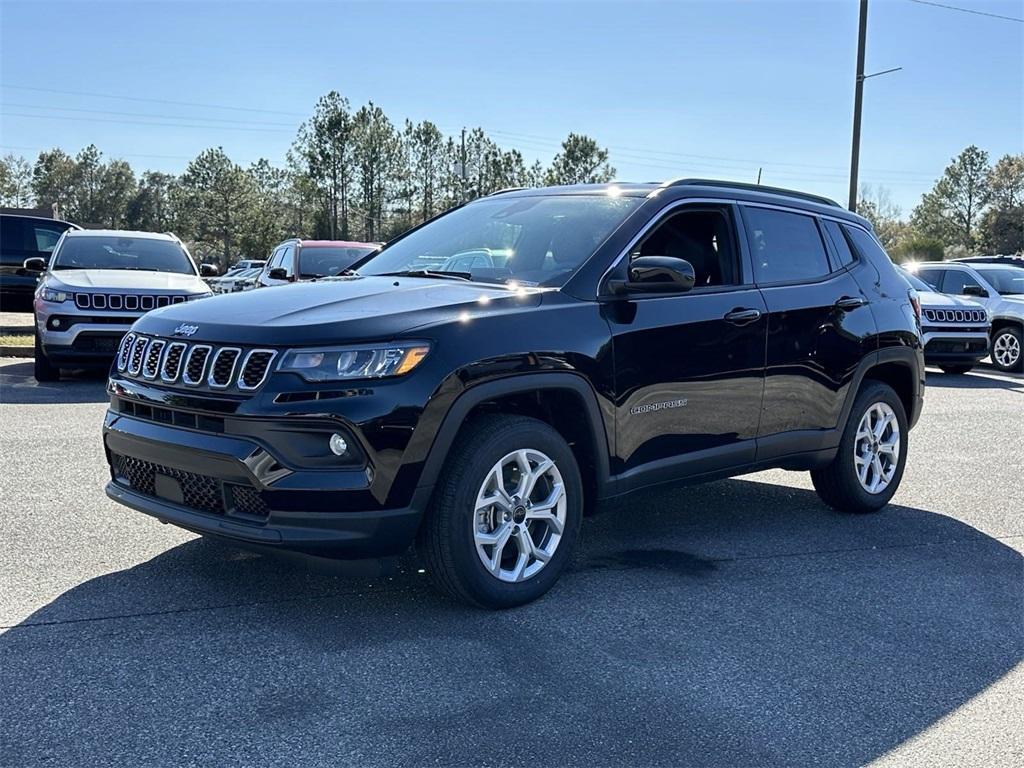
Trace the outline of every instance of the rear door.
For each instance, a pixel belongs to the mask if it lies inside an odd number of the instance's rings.
[[[753,461],[762,394],[766,321],[765,305],[741,259],[734,206],[695,204],[680,206],[665,214],[633,247],[627,257],[658,255],[687,259],[695,269],[696,285],[690,292],[668,296],[648,295],[608,304],[607,316],[612,334],[615,371],[616,451],[613,469],[623,491],[654,482],[744,465]]]
[[[746,203],[742,209],[755,280],[761,290],[768,310],[765,385],[759,432],[757,457],[759,461],[816,448],[817,443],[828,438],[824,433],[837,427],[845,398],[857,367],[875,339],[876,327],[867,300],[850,270],[858,266],[847,241],[833,243],[820,218],[803,211]]]

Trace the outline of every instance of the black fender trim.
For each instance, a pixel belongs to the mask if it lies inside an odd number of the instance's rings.
[[[418,482],[418,489],[432,488],[440,475],[447,457],[459,431],[472,409],[489,400],[514,394],[531,393],[541,390],[556,390],[569,391],[578,396],[584,408],[582,415],[586,420],[591,437],[597,475],[597,497],[601,498],[615,493],[609,471],[609,449],[604,423],[594,390],[581,375],[563,372],[541,372],[507,377],[472,385],[455,399],[435,437]]]
[[[917,423],[922,409],[924,392],[924,365],[923,354],[921,350],[903,346],[882,348],[870,353],[863,358],[857,367],[846,395],[837,428],[840,435],[846,423],[855,400],[860,390],[863,380],[871,369],[881,365],[894,363],[907,368],[912,380],[912,409],[907,414],[908,422],[912,428]]]

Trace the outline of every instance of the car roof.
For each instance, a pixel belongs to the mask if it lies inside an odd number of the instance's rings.
[[[39,216],[28,214],[2,212],[0,217],[5,218],[14,218],[48,222],[68,225],[71,229],[81,229],[78,225],[68,221],[51,217]]]
[[[103,229],[96,229],[94,230],[72,230],[67,233],[67,236],[76,238],[89,237],[117,237],[143,239],[163,240],[173,242],[179,242],[178,238],[171,234],[140,231]]]
[[[513,197],[556,196],[581,195],[585,196],[606,195],[621,197],[659,198],[670,201],[691,198],[709,198],[762,203],[805,210],[809,212],[844,219],[871,229],[870,223],[862,217],[845,209],[829,198],[794,190],[744,183],[711,179],[685,178],[659,182],[634,183],[630,182],[613,182],[598,184],[583,184],[537,188],[517,188],[502,190],[480,200],[490,199],[498,195]]]

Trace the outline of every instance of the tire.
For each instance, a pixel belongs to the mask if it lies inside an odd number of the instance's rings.
[[[828,466],[811,472],[812,482],[820,498],[828,505],[840,511],[852,513],[868,513],[877,511],[888,503],[899,486],[906,464],[908,427],[904,406],[891,386],[872,380],[865,380],[850,412],[836,457]],[[894,470],[886,483],[875,492],[869,491],[861,481],[855,456],[865,454],[861,449],[871,438],[858,439],[858,430],[869,411],[877,408],[873,413],[882,411],[893,414],[899,433],[896,462],[891,461],[891,453],[879,453],[879,466]],[[892,440],[889,427],[883,431],[882,445]],[[869,461],[868,481],[875,476],[875,465]]]
[[[1024,368],[1024,335],[1019,327],[1011,326],[1003,326],[993,333],[991,348],[991,359],[994,367],[1003,372],[1021,372]]]
[[[963,374],[968,372],[973,369],[974,365],[942,365],[938,367],[948,374]]]
[[[34,378],[39,382],[51,382],[58,381],[60,377],[60,370],[51,364],[43,351],[39,337],[37,332],[35,336],[34,349]]]
[[[425,518],[417,535],[417,549],[435,586],[454,599],[482,608],[501,609],[524,605],[542,596],[549,590],[572,559],[582,519],[583,493],[579,469],[572,451],[558,432],[542,421],[516,415],[487,414],[471,420],[462,429],[449,454]],[[497,475],[494,470],[511,456],[525,456],[528,468],[539,476],[533,494],[509,505],[504,501],[481,510],[478,499],[503,498],[497,490]],[[518,570],[524,549],[532,545],[523,542],[522,533],[509,535],[501,546],[481,544],[479,537],[497,536],[518,526],[538,549],[548,549],[546,563],[527,555],[525,568]],[[562,494],[550,518],[563,514],[560,536],[556,539],[556,522],[538,518],[526,519],[527,515],[540,515],[541,501],[549,501],[559,495],[554,480],[560,477]],[[521,489],[522,474],[512,467],[508,480]],[[482,562],[485,555],[497,562],[497,575]],[[543,476],[537,470],[545,465],[541,458],[551,459],[552,465]],[[511,487],[502,475],[501,483],[512,497]],[[521,580],[509,581],[518,573]],[[525,501],[532,499],[529,511]]]

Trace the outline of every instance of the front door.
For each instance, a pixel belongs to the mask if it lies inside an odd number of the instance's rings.
[[[656,255],[684,258],[693,265],[697,281],[689,293],[667,296],[650,296],[609,304],[606,314],[611,328],[615,366],[616,448],[612,471],[618,476],[620,490],[741,465],[753,461],[762,394],[767,310],[759,292],[752,284],[740,258],[733,206],[692,204],[668,212],[634,248],[628,257]]]

